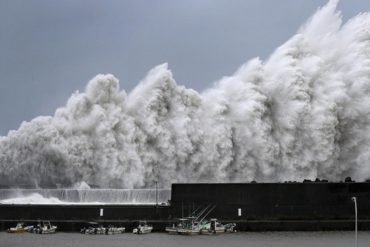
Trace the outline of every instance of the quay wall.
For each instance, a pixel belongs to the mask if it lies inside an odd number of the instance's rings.
[[[170,205],[116,205],[98,204],[34,205],[0,204],[0,230],[4,230],[20,221],[33,224],[40,220],[48,220],[58,225],[60,231],[77,231],[89,221],[94,221],[105,225],[112,224],[125,226],[129,232],[139,220],[146,220],[153,225],[156,231],[164,231],[165,226],[174,224],[177,218],[189,216],[193,212],[209,206],[214,208],[207,218],[214,217],[225,223],[230,222],[237,222],[237,230],[244,231],[283,231],[304,230],[308,231],[325,230],[354,230],[354,203],[351,198],[356,197],[358,209],[358,224],[359,230],[370,230],[370,183],[337,183],[312,182],[308,183],[245,183],[215,184],[211,183],[193,184],[172,184]],[[103,209],[103,215],[100,217],[100,209]]]
[[[19,205],[0,204],[0,230],[4,230],[20,221],[30,224],[35,224],[39,221],[48,220],[58,225],[59,230],[66,231],[75,231],[81,229],[88,222],[94,221],[106,225],[112,224],[117,225],[123,225],[129,230],[135,227],[139,220],[146,220],[158,229],[164,229],[167,224],[174,223],[170,218],[170,213],[169,206],[161,205],[88,205],[84,204],[74,205],[33,205],[29,204]],[[103,209],[103,216],[99,215]]]
[[[171,210],[171,214],[176,217],[186,216],[198,208],[211,204],[215,205],[215,209],[210,213],[209,217],[214,217],[226,220],[279,220],[283,221],[288,220],[353,220],[355,216],[354,213],[354,202],[350,199],[356,196],[358,212],[358,219],[366,220],[370,219],[370,182],[358,183],[351,182],[345,183],[309,182],[307,183],[252,183],[230,184],[172,184]]]

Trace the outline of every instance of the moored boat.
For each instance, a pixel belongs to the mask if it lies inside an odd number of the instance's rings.
[[[215,219],[213,218],[208,223],[204,224],[201,230],[201,234],[205,235],[209,235],[216,234],[225,233],[225,229],[226,229],[224,225],[223,225]]]
[[[177,234],[178,232],[177,231],[177,227],[176,226],[172,226],[170,227],[166,227],[165,230],[167,232],[170,234]]]
[[[23,222],[19,222],[21,223],[17,223],[16,227],[10,228],[6,231],[9,233],[23,233],[29,231],[29,229],[33,228],[33,226],[27,226],[25,227]]]
[[[144,234],[152,232],[153,228],[153,226],[149,225],[148,225],[146,221],[140,221],[138,227],[134,228],[133,231],[134,234]]]
[[[96,230],[98,226],[98,223],[96,222],[89,222],[87,223],[86,223],[85,227],[83,227],[80,231],[81,234],[96,234]]]
[[[182,218],[178,220],[178,224],[176,226],[168,227],[165,229],[168,233],[173,234],[175,233],[185,235],[195,235],[200,234],[203,227],[206,223],[205,219],[212,211],[217,206],[215,205],[209,204],[209,205],[202,209],[200,207],[194,211],[193,212],[190,217]]]
[[[106,229],[106,234],[108,235],[117,234],[121,234],[125,232],[125,227],[118,227],[111,225],[109,225]]]
[[[32,230],[33,233],[42,234],[46,234],[55,233],[57,229],[57,226],[53,225],[51,225],[50,221],[44,221],[42,222],[41,222],[34,228]]]
[[[84,227],[79,231],[83,234],[91,234],[106,235],[121,234],[125,232],[125,227],[117,227],[113,225],[109,225],[108,227],[104,227],[103,225],[100,225],[96,222],[88,222],[85,227]]]
[[[229,223],[224,225],[225,229],[226,234],[227,233],[232,233],[237,231],[235,229],[236,225],[235,223]]]
[[[167,232],[170,234],[177,234],[177,231],[179,223],[176,225],[174,224],[171,226],[166,227],[165,230]]]
[[[176,225],[174,224],[171,226],[165,228],[165,231],[169,233],[170,234],[178,234],[178,229],[183,227],[183,225],[186,220],[185,218],[180,218],[182,219],[178,219],[178,221]]]
[[[196,221],[194,217],[187,217],[189,218],[180,219],[182,223],[177,226],[177,233],[183,235],[195,235],[200,234],[201,228],[202,230],[202,226],[201,222]]]
[[[94,234],[106,234],[107,230],[103,225],[100,225],[94,228]]]

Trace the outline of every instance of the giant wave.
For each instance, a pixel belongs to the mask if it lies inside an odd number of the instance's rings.
[[[319,177],[337,181],[348,175],[362,181],[370,176],[370,13],[362,13],[343,24],[340,12],[336,11],[337,1],[330,1],[327,5],[318,10],[294,36],[281,46],[265,61],[255,58],[240,67],[234,75],[222,78],[212,88],[200,93],[177,84],[166,64],[154,67],[129,95],[119,88],[119,81],[112,75],[98,75],[88,83],[85,92],[73,94],[65,106],[56,110],[54,116],[43,116],[21,124],[18,130],[9,132],[7,136],[0,137],[0,180],[2,184],[15,185],[23,187],[70,187],[85,182],[103,188],[136,188],[153,187],[157,181],[160,187],[168,187],[171,182],[229,182],[294,180]]]

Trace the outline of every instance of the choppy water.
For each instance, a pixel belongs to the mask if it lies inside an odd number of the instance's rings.
[[[59,233],[52,235],[40,235],[24,233],[25,234],[8,234],[2,231],[0,234],[0,246],[9,247],[28,246],[26,247],[41,246],[66,247],[81,247],[85,246],[92,247],[110,246],[113,247],[117,246],[121,247],[125,246],[140,247],[170,247],[174,246],[179,247],[183,246],[190,247],[196,246],[209,247],[221,246],[234,247],[240,246],[267,247],[296,247],[347,247],[354,246],[354,236],[353,232],[257,232],[247,232],[214,236],[188,236],[170,235],[163,233],[154,233],[146,235],[135,235],[130,233],[126,233],[121,235],[82,235],[78,233]],[[358,247],[370,246],[370,232],[359,232],[358,239]]]

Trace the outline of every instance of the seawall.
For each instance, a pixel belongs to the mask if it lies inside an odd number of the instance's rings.
[[[358,211],[358,222],[359,230],[370,230],[370,183],[337,183],[311,182],[309,183],[274,183],[206,184],[173,184],[171,192],[171,205],[88,205],[84,204],[76,205],[18,205],[0,204],[0,226],[2,230],[14,225],[19,221],[34,223],[38,220],[49,220],[57,225],[61,231],[78,231],[87,221],[95,221],[104,224],[124,225],[129,231],[140,220],[146,220],[153,225],[156,231],[164,231],[165,226],[174,224],[177,218],[186,217],[194,211],[212,205],[216,207],[210,212],[207,218],[214,217],[223,222],[237,222],[237,229],[243,231],[285,231],[304,230],[308,231],[329,230],[353,230],[355,217],[354,210],[354,204],[351,198],[356,196]]]

